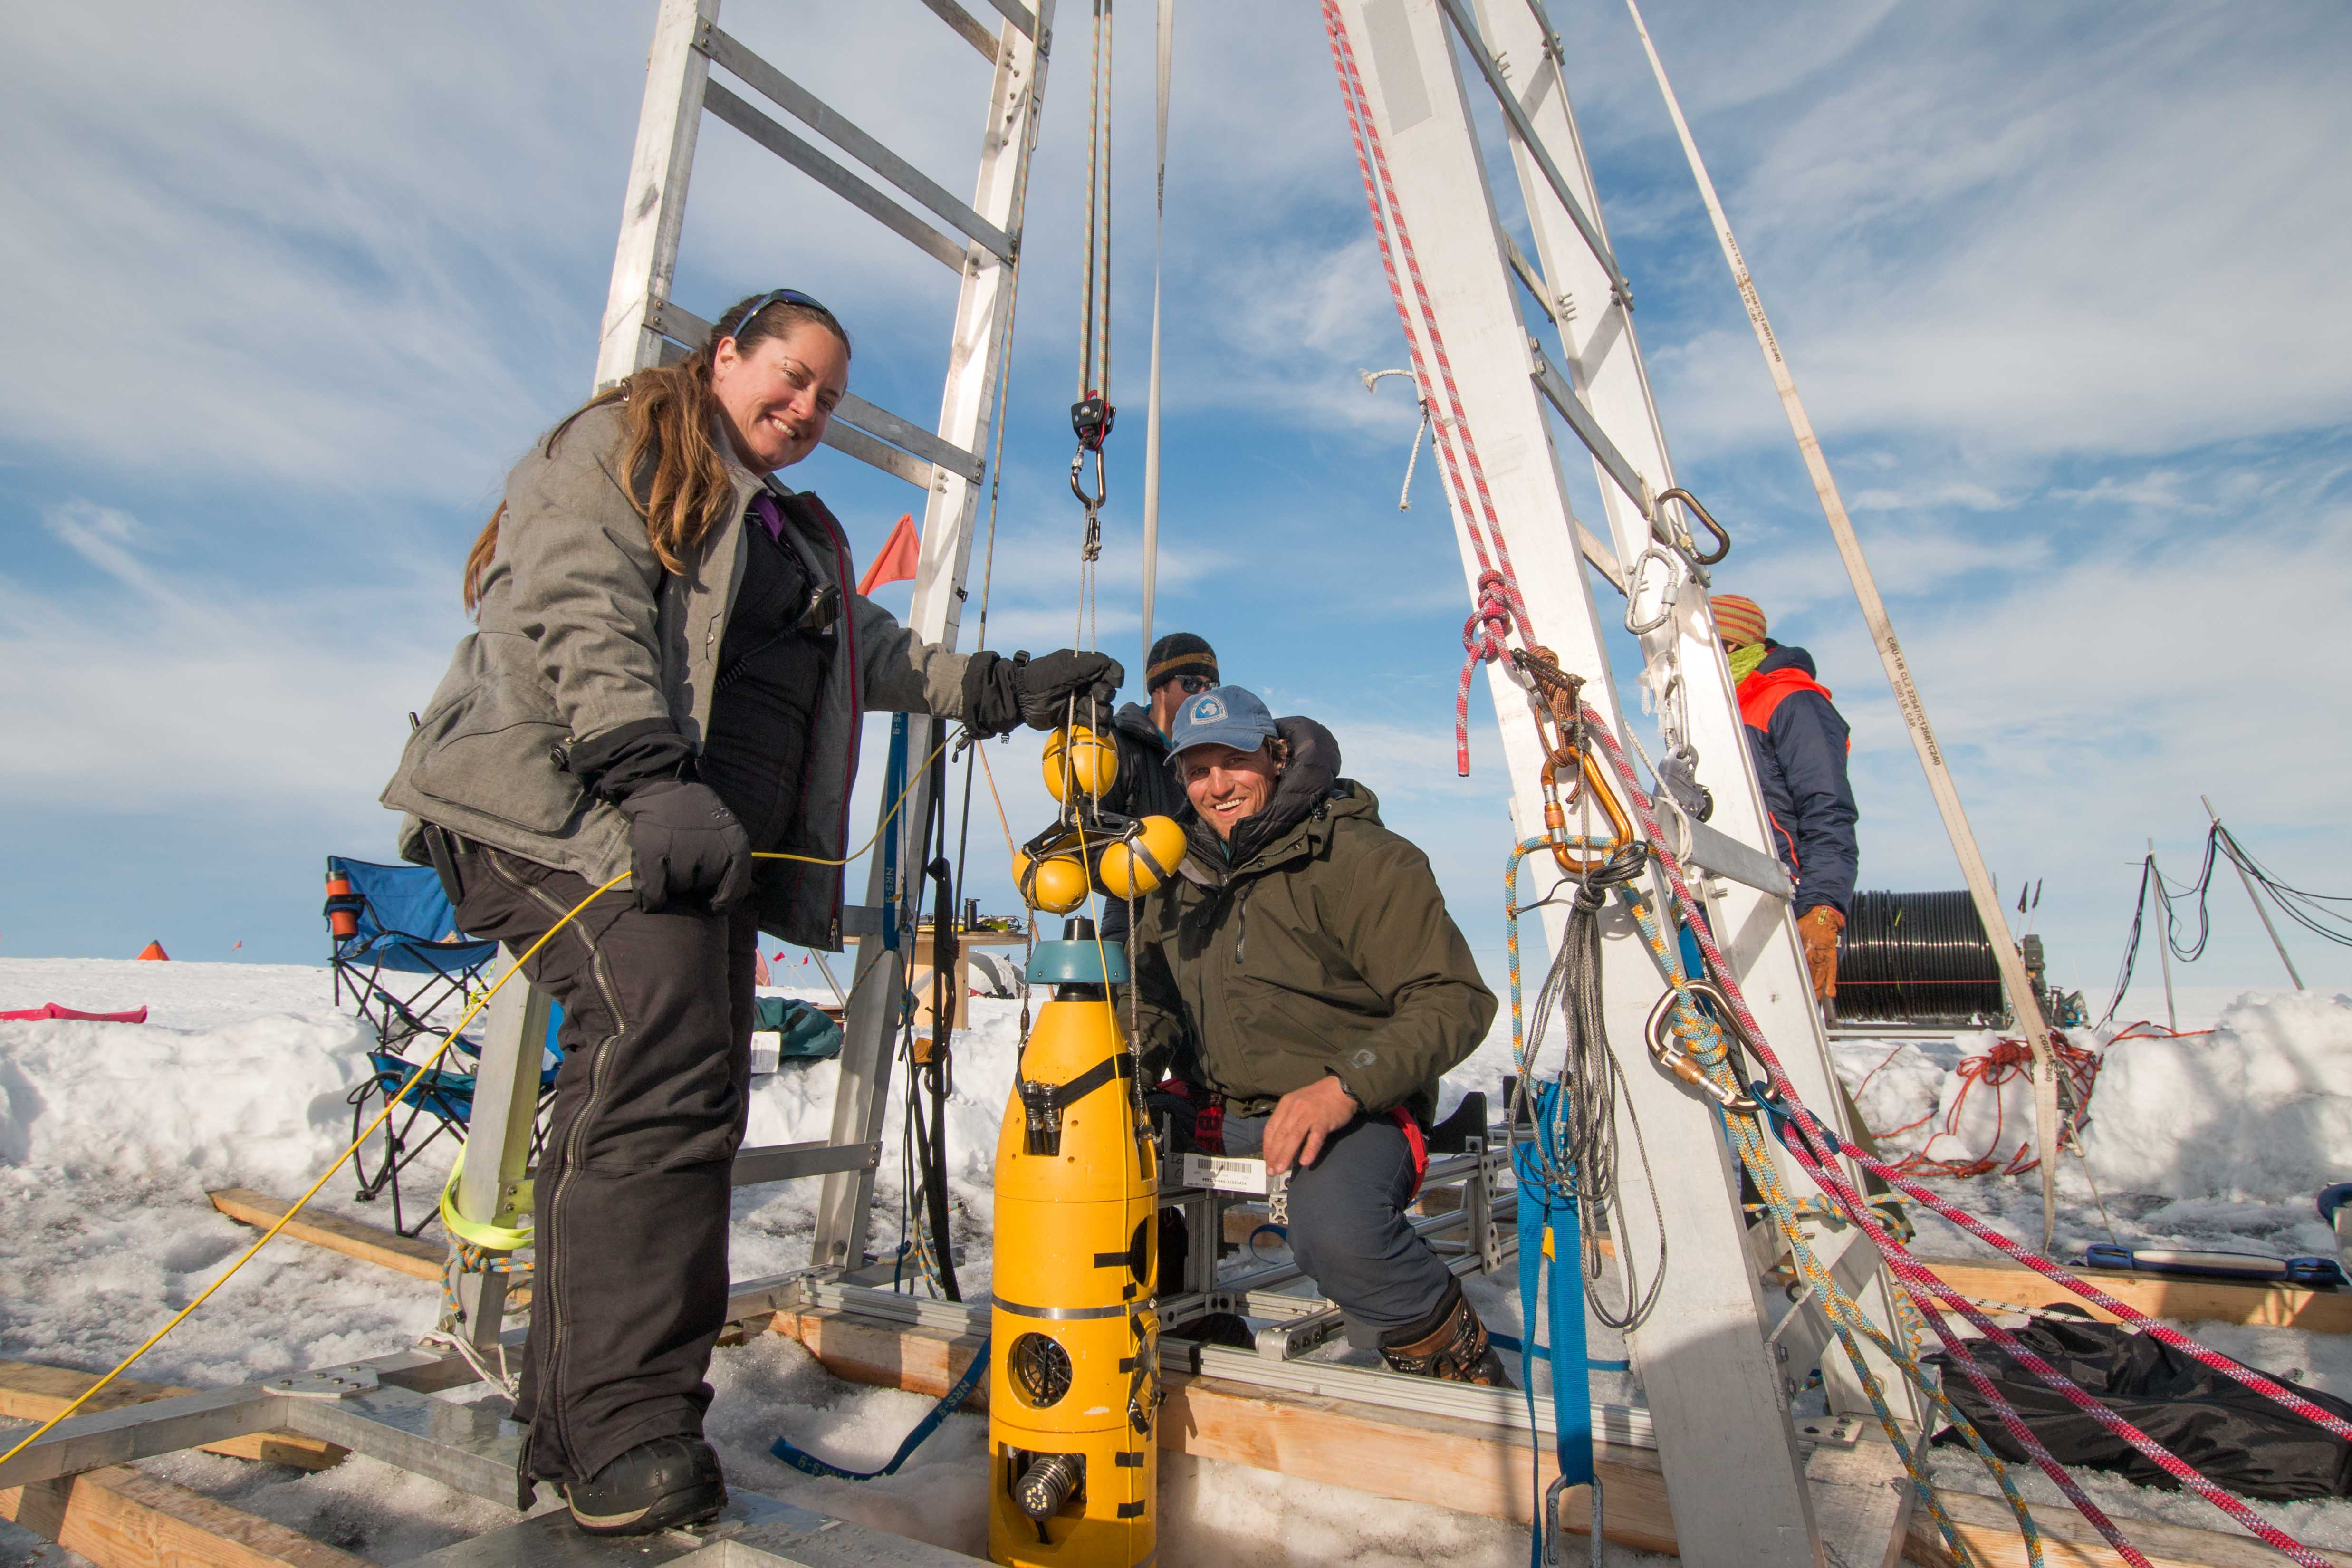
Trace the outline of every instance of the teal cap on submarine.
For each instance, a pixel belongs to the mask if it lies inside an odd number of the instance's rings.
[[[1065,940],[1038,943],[1030,960],[1026,977],[1031,984],[1098,985],[1128,983],[1131,975],[1122,942],[1097,939],[1093,921],[1082,918],[1066,921]]]

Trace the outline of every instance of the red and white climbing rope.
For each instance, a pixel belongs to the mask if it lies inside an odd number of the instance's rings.
[[[1887,1181],[1895,1189],[2011,1258],[2337,1436],[2352,1442],[2352,1426],[2261,1373],[2205,1348],[2001,1236],[1822,1126],[1802,1102],[1749,1009],[1661,831],[1625,752],[1598,713],[1585,708],[1588,732],[1607,751],[1681,910],[1799,1136],[1785,1144],[1798,1163],[1876,1247],[1889,1271],[1911,1294],[1955,1366],[1986,1399],[2005,1429],[2126,1562],[2144,1568],[2147,1559],[2128,1542],[1998,1392],[1940,1309],[1951,1309],[2044,1383],[2259,1539],[2298,1563],[2319,1567],[2325,1561],[2071,1382],[1927,1268],[1888,1232],[1838,1164],[1841,1153]],[[1476,665],[1501,658],[1511,630],[1531,647],[1537,639],[1412,241],[1338,0],[1323,0],[1323,16],[1382,262],[1422,396],[1441,429],[1437,444],[1447,482],[1478,566],[1475,607],[1464,627],[1465,666],[1457,694],[1457,767],[1467,773],[1467,694]]]
[[[1469,692],[1476,665],[1502,658],[1505,637],[1514,626],[1526,645],[1537,643],[1530,616],[1519,587],[1423,276],[1413,248],[1344,22],[1335,0],[1324,0],[1323,15],[1385,273],[1405,336],[1419,394],[1437,429],[1435,446],[1480,570],[1475,608],[1463,632],[1465,658],[1456,694],[1456,771],[1466,777],[1469,771],[1467,736]],[[1413,299],[1408,303],[1403,278],[1411,279]],[[1426,359],[1421,344],[1424,334],[1430,346]]]

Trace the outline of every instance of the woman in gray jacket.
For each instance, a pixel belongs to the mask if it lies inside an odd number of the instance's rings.
[[[1073,694],[1108,703],[1124,674],[1108,658],[1064,650],[1037,659],[956,654],[919,639],[854,590],[847,541],[824,504],[772,477],[812,452],[846,384],[850,343],[836,318],[807,295],[779,289],[725,311],[705,346],[675,365],[642,370],[560,423],[515,468],[466,566],[466,599],[478,619],[411,736],[383,803],[403,812],[402,853],[441,871],[467,932],[525,950],[603,883],[627,871],[632,884],[594,900],[531,961],[529,978],[562,1005],[564,1060],[536,1181],[536,1259],[530,1329],[514,1416],[527,1427],[517,1482],[526,1508],[541,1479],[557,1481],[582,1529],[639,1534],[709,1517],[726,1499],[718,1464],[700,1430],[712,1391],[703,1379],[726,1303],[730,1167],[744,1129],[755,957],[761,930],[798,944],[837,949],[849,807],[864,710],[908,710],[961,720],[981,737],[1055,721]]]

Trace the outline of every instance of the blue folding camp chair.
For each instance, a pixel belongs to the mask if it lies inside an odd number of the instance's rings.
[[[417,1068],[403,1049],[421,1034],[439,1037],[431,1021],[436,1011],[462,1002],[486,983],[484,973],[497,954],[497,943],[465,937],[436,873],[428,868],[383,865],[332,856],[327,858],[329,895],[323,911],[329,922],[337,1005],[348,996],[376,1035],[376,1047],[369,1051],[370,1072],[350,1094],[354,1142],[377,1105],[400,1098],[383,1125],[383,1145],[379,1160],[355,1154],[359,1202],[372,1202],[389,1189],[396,1231],[418,1235],[438,1212],[430,1205],[414,1229],[405,1226],[399,1181],[401,1172],[424,1150],[447,1132],[462,1140],[472,1109],[478,1045],[461,1037],[447,1057],[400,1093]],[[555,1037],[562,1009],[552,1008],[539,1090],[542,1108],[552,1090],[560,1053]],[[420,1118],[429,1121],[429,1130],[416,1137]]]

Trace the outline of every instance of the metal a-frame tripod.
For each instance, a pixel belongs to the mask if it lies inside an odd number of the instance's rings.
[[[1475,430],[1483,480],[1540,640],[1586,682],[1585,700],[1622,733],[1620,707],[1587,565],[1633,599],[1645,665],[1679,681],[1671,702],[1715,805],[1710,822],[1681,824],[1720,946],[1802,1097],[1850,1134],[1789,908],[1790,884],[1769,852],[1763,808],[1727,667],[1711,632],[1695,568],[1675,559],[1675,478],[1632,323],[1630,288],[1611,249],[1560,71],[1562,47],[1538,7],[1520,0],[1337,0],[1392,179],[1394,224],[1419,247],[1414,331],[1426,362],[1442,336],[1462,416]],[[1824,1355],[1828,1325],[1766,1279],[1780,1256],[1776,1238],[1743,1216],[1741,1172],[1700,1100],[1643,1061],[1631,1062],[1618,1114],[1621,1147],[1634,1146],[1627,1117],[1640,1118],[1659,1180],[1628,1160],[1611,1222],[1621,1258],[1669,1259],[1659,1305],[1628,1336],[1654,1429],[1685,1561],[1698,1564],[1805,1565],[1827,1561],[1790,1406],[1798,1382],[1820,1361],[1832,1413],[1869,1410],[1857,1387]],[[1531,696],[1499,661],[1487,666],[1520,838],[1542,833],[1544,748]],[[1608,1032],[1614,1042],[1639,1041],[1662,981],[1632,921],[1602,924]],[[1532,262],[1506,228],[1480,149],[1462,67],[1465,61],[1500,107],[1536,255]],[[1554,446],[1554,416],[1592,458],[1614,552],[1576,521]],[[1873,1248],[1850,1243],[1833,1270],[1874,1319],[1895,1322]],[[1475,598],[1485,569],[1459,488],[1448,499]],[[1456,465],[1470,466],[1462,429],[1441,417],[1435,433]],[[1680,578],[1680,594],[1660,606],[1661,569]],[[1555,948],[1565,931],[1558,904],[1543,910]],[[1559,364],[1538,334],[1556,329]],[[1811,1191],[1782,1156],[1791,1190]],[[1673,908],[1652,876],[1653,907]]]

